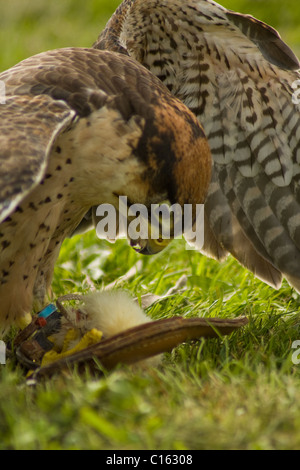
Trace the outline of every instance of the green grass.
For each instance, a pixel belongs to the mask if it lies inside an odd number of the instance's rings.
[[[300,448],[300,366],[292,363],[292,341],[300,339],[299,322],[300,297],[285,283],[278,292],[256,279],[231,258],[220,264],[193,251],[186,251],[184,242],[176,241],[157,257],[140,257],[122,240],[113,245],[98,240],[92,232],[65,242],[56,267],[53,288],[56,295],[72,292],[86,292],[92,284],[99,288],[119,278],[141,259],[142,269],[131,280],[120,285],[136,296],[148,293],[163,294],[185,273],[188,277],[188,288],[184,294],[179,294],[148,309],[147,314],[156,319],[177,315],[233,318],[245,314],[250,318],[249,326],[221,340],[211,340],[184,344],[164,356],[161,368],[145,371],[138,371],[123,367],[97,378],[73,374],[60,376],[32,388],[26,385],[22,371],[12,363],[0,367],[0,449],[296,449]],[[11,0],[1,6],[0,29],[1,50],[0,69],[10,66],[27,56],[45,49],[70,45],[90,45],[119,1],[63,0],[59,2]],[[277,27],[297,52],[300,48],[300,6],[298,1],[228,1],[222,3],[230,8],[253,14]]]

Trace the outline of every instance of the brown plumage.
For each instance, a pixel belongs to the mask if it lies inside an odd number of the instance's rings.
[[[0,108],[0,333],[13,323],[19,324],[27,320],[34,303],[40,308],[51,282],[55,262],[63,240],[72,233],[90,207],[104,203],[118,204],[118,195],[127,196],[130,203],[141,203],[147,206],[168,198],[172,202],[196,204],[203,202],[209,183],[211,171],[210,151],[202,129],[194,115],[179,101],[173,97],[158,79],[131,58],[112,52],[105,52],[94,49],[68,48],[43,53],[25,60],[0,75],[0,80],[5,83],[6,99]],[[193,186],[194,170],[203,175],[202,186]]]
[[[300,292],[300,106],[292,97],[300,77],[299,61],[273,28],[248,15],[232,12],[210,0],[125,0],[111,19],[95,44],[94,48],[104,48],[127,54],[136,59],[160,79],[172,93],[190,108],[202,123],[210,145],[214,162],[212,178],[205,206],[205,241],[203,252],[218,259],[223,259],[229,252],[245,266],[263,280],[275,287],[280,287],[282,275]]]

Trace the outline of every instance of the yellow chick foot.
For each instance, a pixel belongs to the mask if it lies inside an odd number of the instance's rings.
[[[55,348],[55,338],[51,337],[52,341],[54,341],[54,348],[45,354],[42,360],[41,367],[45,366],[58,360],[63,359],[73,354],[81,351],[92,345],[96,344],[101,341],[102,337],[102,332],[98,331],[98,330],[94,328],[89,331],[80,339],[78,337],[78,332],[74,329],[69,330],[66,334],[64,339],[62,351],[58,352]],[[78,341],[76,345],[70,348],[70,346],[74,341]]]

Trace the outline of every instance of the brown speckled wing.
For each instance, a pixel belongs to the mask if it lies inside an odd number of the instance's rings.
[[[75,113],[65,103],[55,101],[47,95],[39,96],[21,95],[23,96],[7,96],[6,102],[0,105],[0,222],[6,218],[24,198],[43,178],[47,164],[48,157],[56,137],[71,121]]]

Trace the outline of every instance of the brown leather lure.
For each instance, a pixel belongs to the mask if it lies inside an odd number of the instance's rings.
[[[33,369],[30,378],[37,379],[49,377],[58,372],[69,370],[75,367],[80,372],[87,370],[93,373],[102,369],[110,370],[119,364],[134,364],[162,353],[170,351],[180,344],[190,340],[198,340],[202,338],[215,338],[227,335],[246,325],[249,320],[245,317],[240,317],[233,319],[207,318],[184,318],[179,316],[150,322],[128,329],[75,353],[44,366],[40,367],[42,357],[52,347],[47,337],[59,327],[61,313],[57,310],[42,322],[39,316],[15,339],[15,347],[18,360],[28,369]]]

